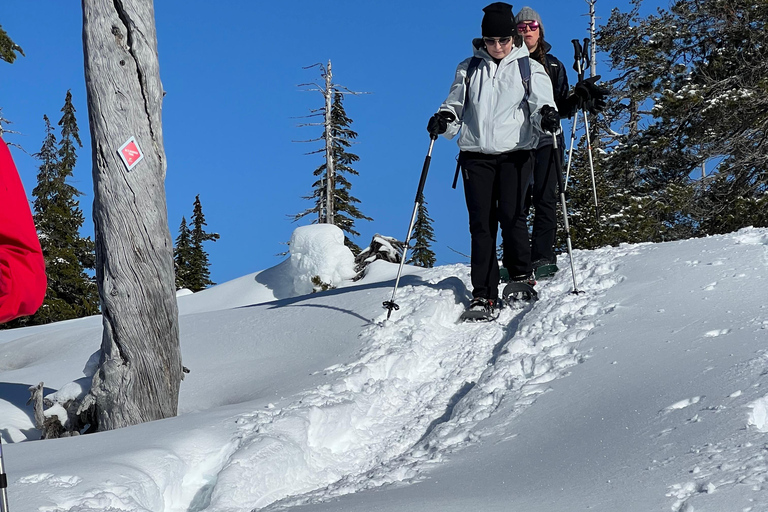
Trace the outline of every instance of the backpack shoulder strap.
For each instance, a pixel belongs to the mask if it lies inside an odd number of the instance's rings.
[[[465,87],[465,93],[463,105],[465,109],[469,101],[469,87],[472,76],[476,70],[479,66],[483,59],[479,57],[473,56],[470,60],[466,73],[464,81]]]
[[[469,102],[469,87],[472,76],[481,63],[483,59],[479,57],[474,56],[470,59],[464,80],[465,90],[464,101],[462,105],[462,118]],[[458,155],[457,158],[457,164],[452,187],[454,189],[456,188],[458,177],[461,167],[461,162]]]
[[[526,104],[530,95],[530,84],[531,74],[530,57],[526,56],[520,58],[517,60],[519,68],[524,89],[524,96],[521,104],[521,108],[525,102]]]

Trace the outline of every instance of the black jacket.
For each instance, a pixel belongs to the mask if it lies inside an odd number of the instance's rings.
[[[561,118],[566,118],[571,117],[572,106],[568,100],[569,86],[566,69],[562,62],[550,53],[551,47],[550,43],[545,43],[545,47],[546,53],[545,57],[546,63],[546,70],[550,77],[553,88],[554,99]]]
[[[573,112],[573,106],[571,101],[569,101],[569,87],[566,69],[562,62],[550,53],[551,47],[550,43],[545,43],[545,50],[546,70],[552,83],[554,99],[561,119],[570,118]],[[553,144],[549,137],[542,137],[539,141],[537,148],[539,148]],[[562,130],[558,136],[558,143],[561,149],[564,147],[564,138]],[[535,59],[531,56],[534,61]]]

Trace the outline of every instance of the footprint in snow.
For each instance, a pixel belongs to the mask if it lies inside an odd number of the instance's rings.
[[[731,329],[720,329],[718,330],[712,330],[705,333],[704,336],[708,338],[717,337],[729,334],[731,331]]]

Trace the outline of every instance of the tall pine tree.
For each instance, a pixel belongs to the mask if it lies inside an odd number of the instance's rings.
[[[176,240],[174,251],[174,260],[175,280],[177,289],[188,288],[190,268],[191,242],[191,238],[189,228],[185,217],[183,217],[179,229],[179,234]]]
[[[427,268],[433,267],[436,261],[435,253],[431,249],[431,243],[434,242],[434,232],[431,225],[432,220],[429,216],[426,206],[426,201],[421,200],[419,206],[413,232],[413,245],[410,259],[408,261],[409,264]]]
[[[196,292],[216,284],[210,278],[210,264],[207,252],[203,249],[203,243],[207,241],[215,241],[219,239],[220,235],[216,233],[207,233],[203,228],[208,225],[206,224],[199,195],[198,193],[194,202],[192,218],[189,224],[192,227],[189,233],[190,247],[188,259],[188,273],[186,277],[186,287],[194,292]]]
[[[319,140],[325,141],[325,148],[311,153],[325,152],[326,157],[325,162],[312,173],[319,178],[312,184],[313,190],[311,195],[303,198],[314,201],[314,206],[293,216],[294,221],[313,213],[318,217],[313,223],[331,223],[338,226],[345,234],[345,244],[357,255],[361,249],[350,239],[360,235],[355,228],[355,220],[373,220],[361,212],[358,207],[360,200],[350,194],[351,184],[347,176],[359,174],[351,165],[359,160],[358,156],[348,151],[358,134],[350,128],[352,121],[347,115],[343,106],[343,94],[336,85],[332,83],[329,63],[329,67],[323,73],[326,83],[325,88],[318,87],[326,99],[326,106],[318,111],[327,121],[322,124],[325,128]],[[329,202],[329,188],[334,191]]]
[[[352,121],[347,115],[342,104],[343,94],[335,92],[331,115],[332,127],[333,152],[335,163],[336,176],[335,181],[335,210],[334,223],[346,233],[345,243],[356,254],[360,252],[360,248],[350,240],[350,236],[359,237],[360,233],[355,230],[355,220],[363,220],[372,221],[373,219],[364,215],[357,206],[361,201],[350,194],[351,184],[346,175],[358,175],[359,173],[351,167],[352,163],[359,161],[359,156],[347,151],[351,146],[351,140],[357,139],[357,133],[350,128]]]
[[[38,324],[98,314],[99,306],[98,291],[93,279],[84,271],[95,267],[94,245],[92,239],[81,237],[79,232],[84,222],[84,216],[77,199],[82,193],[67,182],[73,173],[77,158],[76,145],[82,147],[79,135],[71,93],[67,92],[60,122],[61,138],[58,147],[49,119],[45,115],[46,135],[40,151],[36,156],[41,162],[37,179],[37,186],[33,189],[34,203],[34,217],[44,255],[48,280],[48,289],[44,303],[35,315],[26,320],[26,324]]]

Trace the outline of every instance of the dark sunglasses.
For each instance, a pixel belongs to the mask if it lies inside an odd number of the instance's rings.
[[[534,31],[538,30],[539,26],[539,23],[535,21],[532,22],[528,23],[523,22],[518,24],[517,25],[517,29],[522,32],[524,32],[526,28],[527,27],[529,31]]]
[[[512,38],[511,37],[493,38],[488,37],[484,37],[483,40],[486,46],[493,46],[497,43],[501,45],[502,46],[506,45],[510,42]]]

